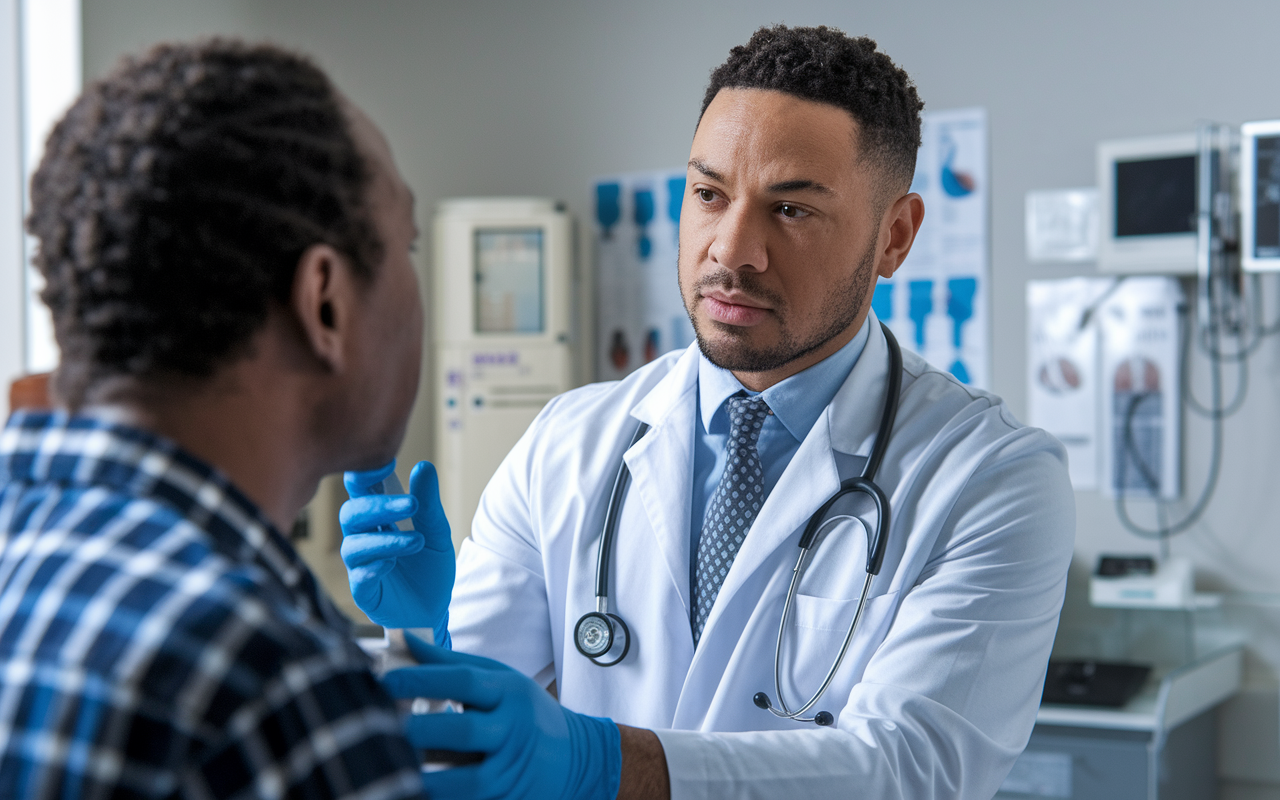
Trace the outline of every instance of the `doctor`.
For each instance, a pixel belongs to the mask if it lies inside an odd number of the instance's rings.
[[[444,592],[453,567],[427,512],[418,511],[419,533],[378,534],[374,527],[413,509],[435,508],[429,468],[418,469],[411,498],[360,497],[344,507],[345,553],[356,598],[376,622],[432,627],[457,652],[424,651],[423,680],[442,680],[477,708],[460,716],[471,720],[419,743],[483,751],[511,772],[540,729],[510,722],[502,702],[537,702],[498,666],[460,653],[484,655],[556,689],[563,707],[619,724],[620,797],[743,797],[990,798],[1030,736],[1058,618],[1073,541],[1074,505],[1061,446],[1044,432],[1019,425],[999,398],[963,385],[909,352],[892,368],[892,342],[869,309],[876,278],[890,278],[907,255],[924,216],[923,200],[909,190],[920,140],[920,102],[908,77],[869,41],[826,28],[761,29],[713,73],[691,148],[680,231],[679,281],[698,344],[650,364],[620,382],[588,386],[553,399],[510,453],[488,486],[457,563],[457,581],[446,613]],[[861,475],[878,443],[885,454],[874,480],[889,498],[884,563],[864,594],[869,536],[879,523],[869,495],[857,495],[824,527],[779,632],[805,525],[846,479]],[[615,666],[601,667],[578,651],[574,633],[583,616],[596,610],[598,550],[615,481],[624,463],[631,483],[618,502],[606,611],[626,621],[630,649]],[[828,687],[804,718],[825,710],[827,727],[770,714],[783,695],[793,712],[819,690],[860,610],[857,629]],[[440,795],[488,792],[483,765],[441,773]],[[885,442],[877,431],[898,377],[896,420]],[[347,477],[356,494],[385,472]],[[592,796],[607,796],[617,784],[601,783]]]

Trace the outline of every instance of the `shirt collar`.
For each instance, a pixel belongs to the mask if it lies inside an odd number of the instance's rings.
[[[760,393],[773,413],[797,442],[802,442],[822,412],[834,397],[854,367],[869,338],[870,314],[855,337],[840,349],[820,362],[772,386]],[[729,370],[716,366],[699,353],[699,400],[702,424],[705,433],[728,432],[728,417],[724,405],[729,398],[742,391],[749,395],[758,394],[746,389]]]
[[[80,488],[102,487],[165,505],[210,535],[216,549],[234,560],[259,562],[291,589],[308,573],[295,550],[260,510],[219,471],[179,448],[177,444],[156,434],[122,425],[90,414],[70,415],[64,412],[15,411],[0,433],[0,485],[10,482],[51,483]]]

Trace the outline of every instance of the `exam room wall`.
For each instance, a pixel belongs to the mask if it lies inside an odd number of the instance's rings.
[[[992,388],[1025,415],[1025,282],[1088,273],[1088,266],[1034,266],[1025,260],[1021,211],[1026,190],[1094,184],[1094,144],[1103,139],[1190,130],[1199,118],[1230,122],[1280,117],[1279,69],[1272,32],[1280,25],[1280,3],[1221,0],[1211,5],[1183,0],[952,3],[944,2],[851,3],[846,0],[815,0],[780,6],[760,0],[648,0],[642,3],[380,0],[84,0],[85,77],[100,76],[119,56],[158,40],[219,33],[274,40],[309,51],[382,126],[418,199],[419,265],[427,268],[432,207],[439,198],[464,194],[528,194],[564,198],[580,222],[580,263],[589,264],[590,181],[602,173],[675,167],[685,159],[707,73],[731,47],[764,23],[829,24],[874,37],[912,75],[931,109],[982,106],[989,111],[991,151]],[[1226,708],[1221,745],[1224,798],[1280,798],[1276,687],[1280,663],[1280,514],[1280,347],[1272,340],[1254,357],[1249,402],[1226,423],[1226,455],[1218,493],[1203,522],[1171,546],[1196,561],[1202,589],[1258,594],[1238,598],[1227,614],[1250,633],[1249,692]],[[1122,531],[1109,502],[1092,492],[1078,494],[1077,575],[1102,551],[1151,551],[1150,545]],[[1190,492],[1202,485],[1210,449],[1205,422],[1187,417],[1185,482]],[[431,454],[429,369],[402,456],[402,464]],[[1268,299],[1276,301],[1280,285],[1267,281]],[[1204,397],[1203,369],[1195,375]]]

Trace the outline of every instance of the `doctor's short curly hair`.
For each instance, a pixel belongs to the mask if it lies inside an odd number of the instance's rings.
[[[886,187],[905,192],[911,182],[921,141],[921,101],[909,76],[867,37],[854,38],[827,26],[789,28],[784,25],[759,28],[745,45],[733,47],[727,60],[712,72],[700,113],[704,113],[721,88],[750,88],[774,90],[847,110],[859,124],[861,159],[877,165],[884,171]]]
[[[358,275],[368,278],[381,259],[382,246],[364,201],[371,173],[351,134],[339,94],[324,73],[306,58],[275,47],[217,39],[188,44],[163,44],[141,56],[124,60],[112,74],[88,87],[52,131],[31,185],[32,208],[26,225],[39,244],[35,261],[47,284],[41,296],[51,311],[62,360],[55,381],[55,393],[74,409],[92,385],[105,377],[205,377],[246,352],[252,336],[265,322],[270,306],[287,302],[298,261],[308,246],[325,242],[346,255]]]

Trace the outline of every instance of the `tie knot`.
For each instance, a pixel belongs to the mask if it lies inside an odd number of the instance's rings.
[[[769,413],[769,408],[762,396],[757,395],[752,397],[742,396],[731,397],[728,402],[728,412],[731,426],[730,439],[734,441],[748,441],[754,444],[758,438],[764,422]]]

